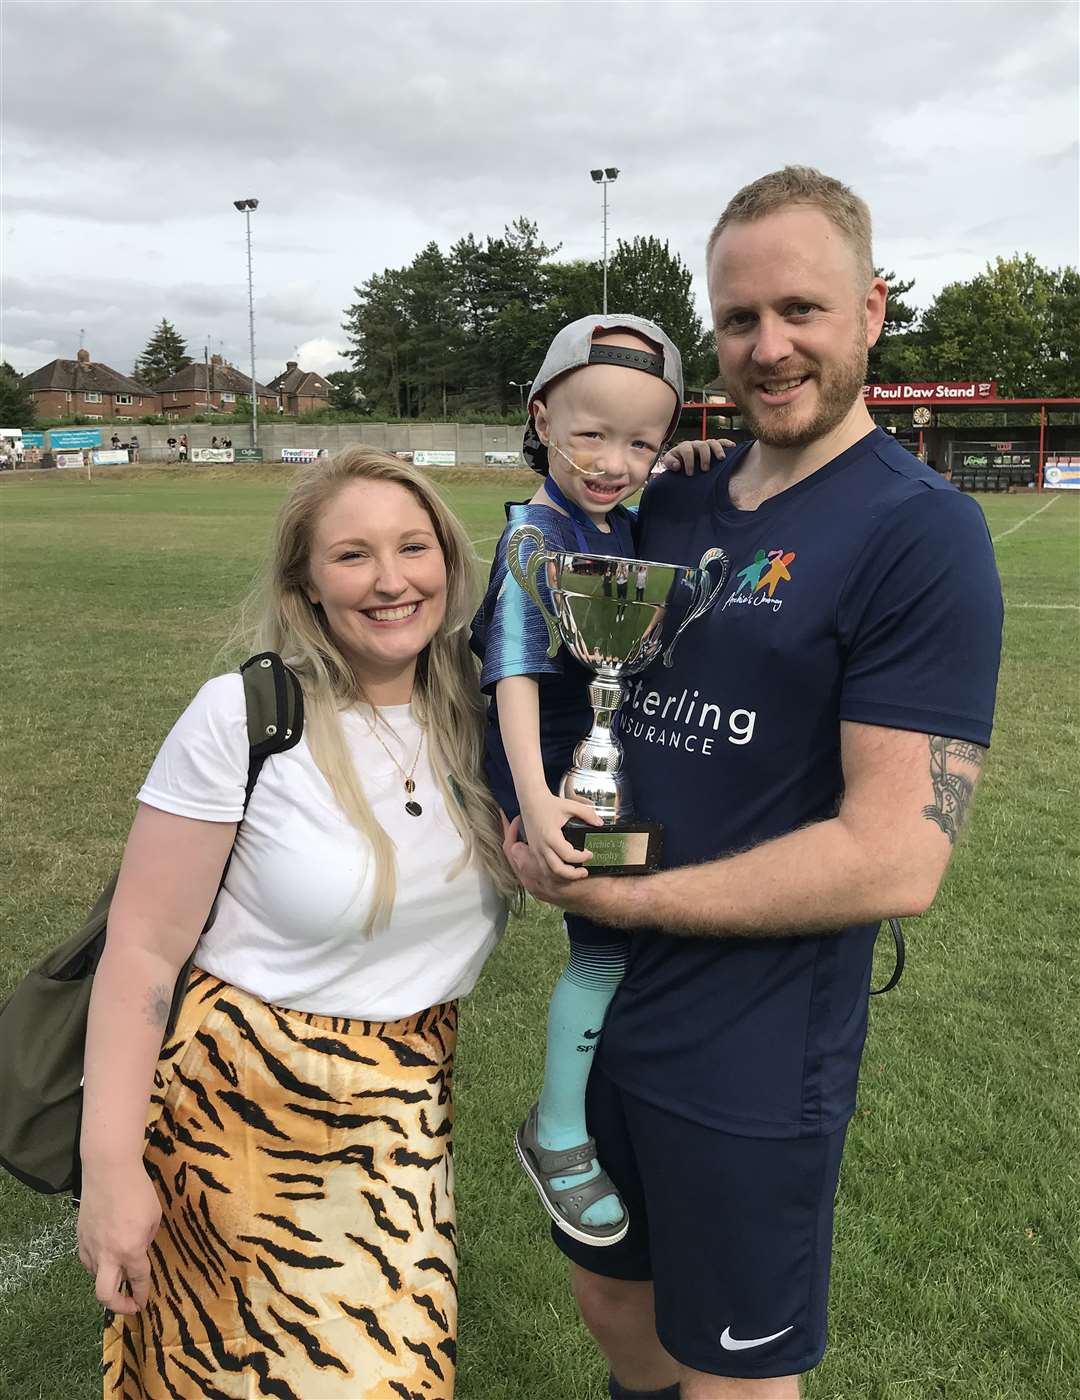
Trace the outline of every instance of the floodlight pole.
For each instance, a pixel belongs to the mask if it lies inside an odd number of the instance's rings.
[[[608,180],[603,182],[603,288],[602,307],[603,313],[606,317],[608,310]]]
[[[593,181],[602,185],[603,189],[603,314],[607,316],[608,306],[608,196],[607,187],[619,176],[619,169],[612,167],[591,170],[590,174]]]
[[[247,253],[249,308],[249,342],[250,346],[252,447],[257,447],[257,385],[255,373],[255,346],[254,333],[252,257],[250,213],[258,207],[258,200],[253,198],[234,201],[234,206],[245,214]]]

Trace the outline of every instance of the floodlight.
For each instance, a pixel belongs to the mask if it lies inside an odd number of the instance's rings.
[[[594,169],[590,171],[591,178],[595,182],[601,182],[604,172],[600,169]]]
[[[605,168],[604,173],[608,180],[615,180],[619,174],[618,168],[610,168]]]
[[[237,210],[242,212],[246,206],[246,201],[242,200],[234,200],[234,206]]]

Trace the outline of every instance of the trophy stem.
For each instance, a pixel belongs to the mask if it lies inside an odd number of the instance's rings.
[[[618,674],[599,672],[589,681],[588,698],[593,710],[593,721],[589,732],[575,747],[572,766],[564,776],[560,790],[563,796],[591,802],[606,824],[633,816],[633,805],[625,780],[621,773],[623,758],[622,744],[613,730],[614,718],[626,694],[626,686]]]

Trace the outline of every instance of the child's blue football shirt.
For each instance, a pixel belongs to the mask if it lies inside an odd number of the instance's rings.
[[[631,514],[619,505],[608,513],[609,532],[578,523],[548,506],[527,503],[506,505],[508,524],[495,551],[486,595],[473,620],[471,646],[482,662],[480,685],[490,697],[485,742],[485,768],[487,779],[502,810],[512,819],[520,811],[500,732],[495,687],[499,679],[526,674],[538,682],[541,750],[548,786],[554,791],[571,762],[574,747],[590,729],[593,715],[586,695],[591,674],[561,646],[554,657],[548,656],[549,635],[539,609],[511,576],[506,561],[506,543],[511,532],[520,525],[535,525],[552,551],[586,552],[613,557],[635,557]],[[551,600],[541,570],[538,589],[550,609]]]

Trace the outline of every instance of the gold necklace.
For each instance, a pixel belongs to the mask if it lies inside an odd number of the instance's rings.
[[[380,744],[404,780],[404,788],[408,798],[404,805],[406,813],[414,817],[422,815],[423,807],[411,796],[415,790],[414,774],[418,763],[424,740],[424,734],[421,730],[420,740],[412,764],[407,772],[398,761],[395,755],[378,734],[375,723],[365,715],[372,737]]]

